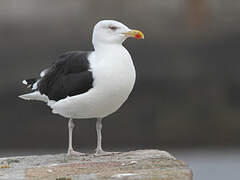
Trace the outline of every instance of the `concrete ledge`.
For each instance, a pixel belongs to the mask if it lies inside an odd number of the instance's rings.
[[[81,179],[85,180],[104,179],[137,179],[152,180],[156,179],[163,180],[192,180],[192,171],[183,161],[177,160],[167,152],[156,150],[138,150],[136,151],[126,152],[109,156],[97,156],[90,155],[78,157],[74,156],[69,158],[66,154],[64,154],[33,156],[27,156],[4,158],[0,158],[0,179],[18,179],[36,180],[40,179],[57,180],[77,180]]]

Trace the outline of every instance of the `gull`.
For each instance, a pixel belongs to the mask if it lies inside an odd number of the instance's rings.
[[[132,37],[139,39],[144,39],[144,35],[141,31],[128,28],[126,25],[114,20],[102,20],[94,26],[92,37],[92,43],[95,51],[75,51],[67,52],[59,56],[51,66],[40,73],[40,77],[23,80],[23,84],[31,88],[32,92],[18,96],[25,100],[34,100],[46,102],[48,106],[52,109],[52,113],[57,114],[69,119],[68,123],[69,135],[68,155],[82,155],[84,154],[73,150],[72,143],[72,133],[75,125],[73,119],[85,119],[96,118],[97,144],[96,155],[107,154],[102,148],[102,136],[101,132],[102,128],[102,119],[118,110],[128,98],[134,86],[136,77],[136,71],[131,56],[126,48],[122,44],[127,38]]]

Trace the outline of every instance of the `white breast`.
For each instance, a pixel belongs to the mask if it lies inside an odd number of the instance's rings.
[[[80,95],[69,97],[63,100],[59,101],[52,106],[53,112],[58,113],[66,117],[79,118],[89,118],[104,117],[116,111],[127,99],[133,88],[135,81],[136,74],[134,66],[130,55],[126,49],[122,46],[117,46],[106,49],[107,51],[102,50],[100,51],[94,51],[89,57],[90,64],[93,75],[94,80],[92,89],[85,93]]]

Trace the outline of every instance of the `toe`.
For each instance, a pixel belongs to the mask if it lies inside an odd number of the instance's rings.
[[[95,156],[105,156],[118,154],[121,152],[108,152],[101,150],[96,150]]]
[[[87,154],[79,152],[72,150],[68,150],[68,153],[66,153],[70,156],[84,156]]]

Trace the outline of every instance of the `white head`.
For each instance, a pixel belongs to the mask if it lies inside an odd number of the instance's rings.
[[[97,45],[108,44],[122,44],[126,38],[127,39],[129,37],[134,37],[138,39],[143,39],[144,37],[143,33],[140,31],[136,30],[132,30],[123,24],[117,21],[111,20],[102,20],[95,25],[93,32],[92,42],[95,48]]]

